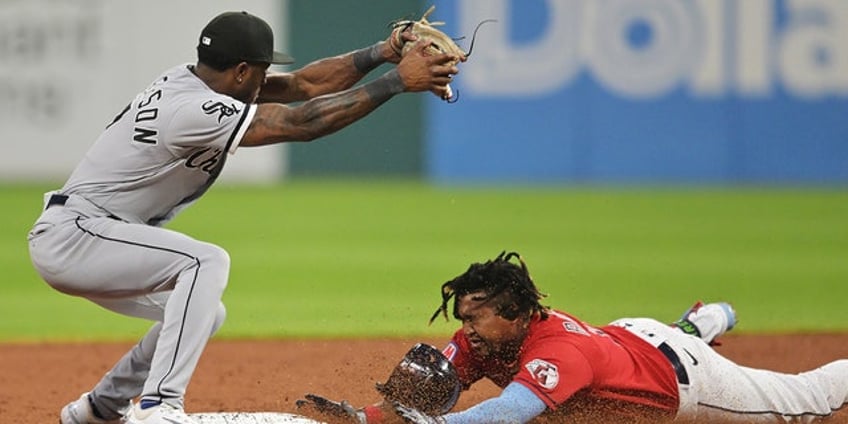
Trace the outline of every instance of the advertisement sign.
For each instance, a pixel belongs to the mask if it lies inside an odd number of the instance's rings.
[[[0,158],[0,179],[8,181],[64,181],[102,130],[127,103],[165,70],[182,63],[195,62],[198,35],[205,24],[215,15],[236,6],[227,1],[179,2],[156,0],[140,2],[119,2],[104,0],[0,0],[0,130],[5,152]],[[241,149],[227,164],[221,179],[258,180],[275,180],[282,171],[283,155],[278,147],[258,149]],[[241,1],[237,6],[265,18],[278,30],[275,35],[284,50],[286,32],[280,26],[285,20],[283,3],[273,0]]]
[[[459,43],[468,49],[478,23],[490,18],[498,21],[480,26],[469,58],[452,84],[460,94],[457,102],[448,106],[434,99],[428,103],[427,172],[435,181],[588,182],[789,183],[828,184],[848,182],[848,41],[848,2],[835,0],[440,0],[430,20],[443,20],[445,32],[463,38]]]

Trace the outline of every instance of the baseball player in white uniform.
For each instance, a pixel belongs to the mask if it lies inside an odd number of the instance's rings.
[[[400,56],[390,38],[363,49],[313,62],[291,73],[268,73],[269,65],[293,63],[291,57],[273,50],[273,32],[265,20],[244,12],[226,12],[212,19],[199,35],[197,64],[183,64],[166,71],[138,95],[109,123],[61,189],[45,194],[44,209],[28,236],[31,259],[42,278],[57,291],[86,298],[114,312],[155,321],[149,331],[90,391],[61,409],[60,424],[117,423],[122,419],[131,424],[182,424],[195,422],[184,412],[182,399],[207,341],[224,322],[225,309],[221,299],[228,280],[230,258],[225,249],[161,227],[205,192],[220,173],[227,157],[240,148],[292,141],[309,141],[336,131],[361,118],[400,92],[430,92],[443,97],[452,75],[458,72],[450,55],[425,56],[423,43],[411,54]],[[369,83],[354,86],[367,73],[386,61],[397,65]],[[295,101],[303,102],[296,106],[285,105]],[[403,35],[405,42],[415,38]]]

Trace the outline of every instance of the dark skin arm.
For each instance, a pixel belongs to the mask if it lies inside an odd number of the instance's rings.
[[[267,75],[265,83],[260,91],[257,103],[273,102],[278,103],[288,103],[307,100],[321,95],[338,92],[350,88],[368,74],[354,65],[354,51],[344,54],[315,61],[298,70],[288,73],[277,73]],[[413,42],[418,39],[415,35],[395,29],[387,39],[376,44],[375,64],[388,63],[398,64],[402,58],[398,53],[401,47],[391,45],[398,37],[405,42]]]
[[[354,65],[353,52],[318,60],[290,73],[283,73],[269,74],[260,92],[257,103],[273,102],[278,103],[288,103],[307,100],[321,95],[338,92],[349,88],[361,80],[366,74],[362,72]],[[390,62],[397,63],[400,59],[385,40],[378,44],[382,62]]]
[[[427,57],[423,51],[426,46],[422,43],[412,52],[400,60],[396,68],[375,81],[339,92],[333,92],[340,87],[350,87],[364,76],[354,65],[352,57],[344,55],[316,62],[299,71],[291,73],[296,76],[273,78],[272,87],[262,89],[260,93],[268,92],[261,99],[276,99],[309,98],[298,106],[290,106],[279,103],[263,103],[258,105],[256,113],[240,145],[245,147],[265,145],[293,141],[309,141],[331,134],[364,117],[399,92],[416,92],[431,91],[439,95],[443,94],[452,76],[459,71],[453,64],[458,58],[445,54]],[[311,98],[315,93],[330,93]]]

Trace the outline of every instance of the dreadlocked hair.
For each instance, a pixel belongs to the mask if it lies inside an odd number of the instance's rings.
[[[466,272],[445,283],[441,287],[442,303],[429,320],[431,324],[441,313],[448,320],[448,304],[451,298],[454,298],[453,316],[458,319],[456,299],[470,293],[483,292],[483,297],[479,300],[487,300],[498,298],[498,303],[495,307],[498,315],[506,319],[513,320],[525,313],[538,312],[544,320],[548,315],[548,308],[540,304],[540,300],[547,296],[538,290],[531,278],[525,263],[519,254],[515,252],[507,253],[503,251],[496,258],[483,263],[473,263]],[[511,262],[513,258],[518,259],[518,264]]]

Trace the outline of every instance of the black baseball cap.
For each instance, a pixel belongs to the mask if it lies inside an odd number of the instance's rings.
[[[225,12],[212,19],[202,30],[197,48],[198,52],[204,52],[223,61],[232,61],[261,62],[275,64],[289,64],[294,63],[294,59],[289,55],[274,51],[274,39],[273,32],[269,24],[262,19],[245,11],[239,12]]]

